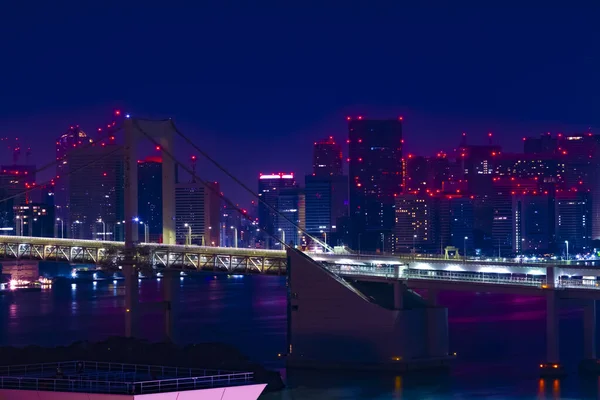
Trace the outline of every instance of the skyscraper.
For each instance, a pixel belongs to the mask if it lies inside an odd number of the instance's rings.
[[[360,239],[362,249],[369,251],[391,247],[391,234],[394,223],[394,196],[402,192],[402,119],[384,120],[370,120],[359,117],[354,119],[350,118],[348,123],[349,133],[349,198],[352,238],[352,247],[357,248]]]
[[[589,248],[591,241],[592,228],[591,223],[591,196],[589,192],[575,191],[562,191],[556,193],[555,210],[555,215],[557,246],[558,249],[565,250],[565,242],[568,241],[570,251],[581,251]]]
[[[332,135],[328,139],[319,141],[314,143],[313,158],[313,175],[318,177],[325,176],[337,176],[342,175],[342,155],[341,146],[334,141]]]
[[[217,246],[220,244],[219,239],[220,235],[219,228],[220,207],[219,186],[217,182],[212,182],[208,183],[213,189],[206,187],[201,183],[192,182],[190,183],[177,183],[175,189],[176,240],[180,244],[190,244],[212,246]]]
[[[347,176],[340,175],[326,176],[320,176],[306,175],[305,180],[306,218],[306,229],[309,234],[315,237],[324,237],[323,233],[328,234],[328,243],[331,245],[337,245],[337,239],[336,234],[339,220],[348,214],[348,180]]]
[[[305,195],[303,190],[299,188],[285,188],[279,192],[277,200],[277,209],[279,213],[276,219],[276,234],[279,239],[292,246],[301,246],[303,235],[301,231],[305,229]]]
[[[531,193],[521,194],[515,194],[513,197],[513,251],[517,254],[528,251],[536,251],[536,252],[549,250],[555,226],[550,226],[553,219],[554,208],[550,207],[554,205],[549,194],[539,193],[535,194]]]
[[[67,176],[70,169],[67,158],[68,154],[84,146],[89,146],[93,141],[78,125],[72,126],[56,140],[56,158],[57,162],[55,182],[55,195],[56,216],[60,218],[68,228],[67,231],[71,231],[70,227],[69,196],[69,180]]]
[[[278,205],[278,196],[281,190],[288,188],[295,188],[297,185],[293,173],[286,174],[282,173],[276,174],[260,174],[258,182],[258,194],[261,200],[258,205],[258,212],[259,222],[261,229],[265,230],[268,235],[270,235],[264,239],[270,244],[274,243],[271,237],[275,234],[275,224],[277,220],[277,212],[273,211],[277,209]]]
[[[144,160],[138,162],[138,214],[139,218],[143,223],[148,225],[148,234],[150,242],[158,242],[162,235],[163,218],[162,209],[162,160],[158,157],[149,157]]]
[[[124,216],[124,166],[122,149],[112,142],[106,143],[102,142],[85,147],[76,148],[66,154],[64,167],[65,175],[60,177],[57,182],[63,180],[68,190],[68,214],[70,221],[64,224],[70,229],[71,237],[85,239],[110,239],[114,233],[116,223],[122,220]]]

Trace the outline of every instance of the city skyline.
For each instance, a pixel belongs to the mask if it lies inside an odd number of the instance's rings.
[[[219,160],[244,159],[246,163],[230,163],[233,173],[249,183],[258,172],[292,170],[300,177],[309,172],[311,143],[329,135],[343,143],[346,115],[361,115],[371,118],[404,117],[405,151],[426,154],[453,147],[462,131],[475,140],[491,131],[508,152],[521,148],[518,139],[544,132],[584,132],[589,126],[597,133],[600,84],[594,69],[599,62],[594,43],[598,35],[593,12],[582,13],[575,10],[498,8],[489,10],[458,6],[452,9],[409,7],[388,3],[375,10],[368,7],[308,7],[281,13],[267,7],[241,7],[233,11],[219,6],[193,6],[185,13],[145,8],[140,19],[134,5],[108,6],[92,14],[59,4],[41,15],[25,12],[22,5],[12,4],[3,10],[7,19],[0,32],[10,39],[5,50],[15,58],[28,61],[5,66],[7,78],[0,96],[0,137],[19,137],[32,148],[32,156],[44,162],[54,159],[44,144],[75,123],[89,133],[106,123],[106,115],[117,108],[141,117],[173,117],[182,128]],[[157,62],[148,61],[158,48],[170,55]],[[246,196],[232,185],[222,181],[224,192]],[[275,149],[266,157],[246,157],[267,148]],[[151,21],[161,21],[162,30],[159,34]],[[234,148],[222,148],[222,143],[235,143]],[[27,30],[19,23],[27,15]]]

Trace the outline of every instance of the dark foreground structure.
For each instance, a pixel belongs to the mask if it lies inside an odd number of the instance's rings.
[[[447,309],[430,304],[417,294],[411,291],[398,279],[374,278],[369,281],[355,281],[342,278],[324,265],[297,250],[288,249],[289,302],[288,307],[288,330],[289,352],[287,356],[287,367],[311,368],[368,369],[398,371],[447,368],[452,358],[448,352],[448,330]]]
[[[239,372],[185,368],[154,365],[143,365],[82,361],[23,365],[0,367],[0,399],[74,399],[139,399],[150,398],[154,399],[187,398],[226,398],[244,400],[256,400],[265,388],[267,384],[254,382],[253,372]]]

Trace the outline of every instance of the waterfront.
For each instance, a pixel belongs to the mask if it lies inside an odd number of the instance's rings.
[[[458,353],[457,365],[448,377],[412,376],[401,377],[372,374],[301,372],[286,374],[290,388],[284,392],[265,395],[264,399],[358,399],[523,398],[597,398],[599,381],[595,379],[582,379],[577,376],[576,368],[583,352],[581,312],[575,304],[566,305],[561,312],[561,357],[569,373],[564,381],[539,381],[536,365],[544,358],[545,342],[545,304],[542,298],[484,294],[441,293],[440,303],[449,307],[451,350]],[[252,359],[273,368],[282,366],[276,355],[285,350],[286,314],[285,277],[204,275],[197,277],[186,277],[180,281],[180,307],[178,317],[178,337],[182,344],[194,342],[224,342],[233,344]],[[124,329],[123,306],[123,283],[110,281],[96,283],[64,281],[45,291],[0,296],[0,344],[21,346],[35,344],[44,346],[63,345],[78,340],[100,340],[110,336],[123,334]],[[141,330],[147,339],[161,340],[163,318],[157,308],[148,307],[142,318]],[[161,299],[161,281],[156,279],[141,280],[140,301],[148,305]]]

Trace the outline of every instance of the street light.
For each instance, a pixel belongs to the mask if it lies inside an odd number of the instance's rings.
[[[234,247],[237,248],[238,246],[238,231],[236,227],[232,226],[230,228],[234,230]]]
[[[324,252],[328,251],[327,250],[327,232],[326,232],[322,230],[319,230],[321,231],[319,232],[324,234],[324,244],[325,244],[324,248]]]
[[[468,239],[468,238],[466,235],[464,238],[464,258],[466,259],[467,254],[466,251],[466,243]]]
[[[568,262],[569,258],[569,241],[567,240],[565,240],[566,248],[566,259]]]
[[[23,230],[24,232],[24,219],[18,215],[14,218],[16,218],[17,222],[16,221],[17,236],[22,236],[24,235]]]
[[[149,242],[149,228],[147,223],[145,224],[144,222],[140,221],[140,224],[143,225],[144,229],[144,242],[147,243]]]
[[[103,227],[103,240],[105,240],[106,236],[106,225],[104,221],[100,218],[99,218],[97,222],[102,223]]]
[[[56,221],[59,222],[60,222],[61,226],[61,238],[64,238],[64,221],[60,218],[56,218]]]
[[[282,230],[282,228],[278,228],[278,231],[281,232],[282,238],[282,248],[285,245],[286,241],[285,234],[285,230]]]
[[[416,248],[415,244],[417,236],[415,233],[413,236],[413,248],[412,250],[414,256],[416,253]]]
[[[186,222],[183,226],[188,228],[188,233],[186,243],[187,245],[191,245],[191,241],[192,231],[191,225],[187,223]]]

